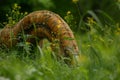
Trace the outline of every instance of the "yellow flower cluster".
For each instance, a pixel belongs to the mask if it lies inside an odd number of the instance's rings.
[[[15,3],[13,7],[13,10],[21,9],[21,7],[17,5],[19,4]]]
[[[77,3],[79,0],[72,0],[73,3]]]
[[[69,25],[70,27],[76,25],[76,23],[74,19],[74,17],[71,11],[67,11],[66,14],[66,16],[64,18]]]
[[[29,42],[25,42],[26,45],[30,45],[32,43]]]
[[[88,17],[87,20],[88,24],[95,24],[96,22],[95,23],[94,18],[90,17]]]
[[[67,11],[67,15],[71,14],[71,11]]]
[[[8,17],[8,22],[7,22],[2,23],[6,25],[7,24],[8,24],[12,26],[16,24],[16,22],[17,22],[24,16],[28,14],[27,12],[23,13],[22,13],[19,11],[21,8],[16,2],[13,6],[11,12],[10,10],[10,15],[9,13],[7,14],[6,15],[7,19]]]

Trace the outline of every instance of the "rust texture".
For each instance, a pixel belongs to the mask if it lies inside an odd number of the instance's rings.
[[[17,37],[18,34],[23,31],[26,33],[24,34],[29,34],[41,39],[39,43],[40,43],[41,46],[42,40],[42,39],[47,38],[50,42],[54,42],[55,40],[59,40],[58,41],[60,48],[60,53],[58,53],[58,55],[67,57],[71,57],[75,55],[75,56],[78,55],[78,47],[76,42],[72,31],[66,22],[58,15],[50,11],[44,10],[40,10],[42,11],[35,11],[29,14],[23,18],[15,25],[11,27],[12,26],[6,25],[0,32],[0,43],[5,45],[9,48],[17,44],[19,40]],[[32,43],[34,43],[34,40],[30,39],[26,40]]]

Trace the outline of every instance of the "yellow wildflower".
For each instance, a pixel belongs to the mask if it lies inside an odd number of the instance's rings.
[[[94,18],[90,17],[86,18],[88,19],[88,24],[95,24],[96,22],[95,23]]]
[[[67,15],[71,14],[71,11],[67,11]]]
[[[23,13],[26,15],[29,13],[27,12]]]
[[[77,3],[79,0],[72,0],[73,3]]]
[[[25,42],[26,45],[30,45],[32,43],[29,42]]]
[[[14,5],[14,9],[15,9],[19,6],[18,5],[16,2]]]

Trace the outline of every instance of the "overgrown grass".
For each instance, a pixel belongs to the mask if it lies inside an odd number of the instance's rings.
[[[36,50],[32,53],[31,54],[33,55],[26,54],[29,56],[22,55],[26,53],[27,52],[22,52],[15,49],[10,50],[6,51],[7,50],[1,50],[0,53],[0,79],[3,78],[5,78],[2,80],[7,80],[5,79],[12,80],[119,80],[120,70],[120,48],[119,50],[120,46],[118,43],[120,43],[120,36],[118,35],[114,36],[110,36],[111,38],[104,36],[106,37],[101,37],[101,35],[96,34],[92,35],[88,34],[82,35],[76,35],[78,44],[80,48],[81,52],[81,60],[79,65],[75,67],[71,67],[67,65],[61,60],[62,61],[58,61],[52,56],[52,51],[50,50],[48,45],[45,45],[42,51],[38,48],[36,46]],[[30,57],[30,56],[34,56],[35,57]],[[91,40],[90,38],[94,38]],[[95,37],[95,40],[93,40],[94,39]]]
[[[19,50],[20,45],[16,46],[18,47],[13,47],[12,49],[0,48],[0,80],[118,80],[120,79],[119,74],[120,76],[120,44],[119,46],[120,40],[120,27],[119,23],[111,24],[112,25],[105,24],[107,25],[101,25],[98,23],[93,19],[95,17],[90,17],[86,23],[85,24],[91,29],[85,33],[84,34],[79,32],[75,34],[78,45],[80,50],[81,58],[78,65],[76,66],[70,66],[66,64],[65,64],[63,60],[58,61],[54,55],[50,48],[50,42],[49,44],[46,40],[42,50],[40,47],[36,46],[34,50],[30,50],[30,48],[28,44],[21,43],[21,44],[23,48],[22,49],[20,48]],[[72,17],[74,16],[70,17],[69,16],[65,18],[71,19],[74,18]],[[12,19],[11,23],[13,21]]]

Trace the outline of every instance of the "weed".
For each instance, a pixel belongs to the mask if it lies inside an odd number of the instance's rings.
[[[87,21],[83,21],[84,14],[82,17],[79,24],[78,23],[79,28],[83,29],[87,31],[85,32],[87,33],[76,33],[77,40],[79,47],[81,51],[81,57],[79,65],[75,66],[69,66],[65,64],[63,60],[58,61],[54,55],[50,47],[50,42],[49,44],[46,40],[42,50],[39,46],[38,46],[33,49],[31,48],[31,44],[25,41],[28,37],[26,34],[25,36],[23,31],[20,35],[20,36],[23,40],[22,42],[18,44],[17,49],[15,46],[13,49],[9,50],[5,47],[4,49],[0,47],[0,79],[5,80],[118,80],[120,79],[119,74],[120,76],[120,44],[119,46],[120,40],[120,25],[119,23],[115,23],[107,14],[101,13],[104,17],[108,17],[109,19],[112,23],[103,25],[98,16],[93,13],[94,12],[89,11],[88,13],[92,15],[91,17],[87,17]],[[16,9],[18,10],[19,9],[15,3],[12,14],[14,14],[13,18],[12,15],[9,16],[8,21],[9,24],[13,25],[22,17],[15,18],[15,15],[18,16]],[[65,18],[67,22],[73,26],[75,26],[72,24],[74,17],[70,11],[69,12],[68,10],[67,15]],[[87,29],[83,27],[87,25],[90,29],[91,30],[86,30]],[[77,0],[72,0],[76,3]]]

